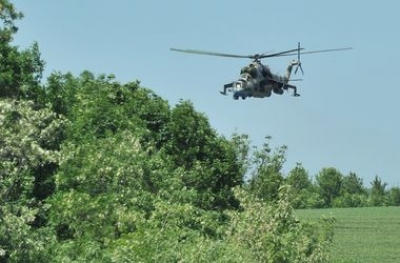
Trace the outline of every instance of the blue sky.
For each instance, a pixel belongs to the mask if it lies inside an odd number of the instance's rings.
[[[37,41],[46,64],[46,76],[55,71],[78,73],[88,69],[96,74],[111,73],[122,83],[137,80],[174,105],[181,99],[192,101],[198,111],[203,112],[217,132],[228,137],[234,132],[248,134],[254,145],[261,146],[266,136],[272,136],[272,147],[288,145],[286,173],[300,161],[312,177],[325,167],[335,167],[345,174],[353,171],[364,180],[364,185],[369,186],[376,174],[391,186],[400,186],[400,129],[399,106],[400,90],[398,80],[400,56],[399,1],[376,1],[314,0],[304,1],[286,0],[282,1],[256,0],[185,1],[181,0],[158,1],[118,0],[114,1],[96,0],[55,1],[51,0],[32,1],[14,0],[15,7],[26,15],[18,24],[20,30],[15,38],[15,43],[24,49]],[[307,50],[352,46],[354,50],[331,53],[304,55],[302,61],[305,74],[302,82],[296,82],[301,97],[296,98],[286,94],[265,99],[251,99],[235,101],[229,96],[220,96],[219,91],[224,84],[237,78],[241,67],[250,62],[245,59],[222,58],[185,54],[169,51],[170,47],[206,50],[247,55],[257,53],[279,51],[296,48],[299,40]],[[290,57],[263,59],[275,73],[284,73]]]

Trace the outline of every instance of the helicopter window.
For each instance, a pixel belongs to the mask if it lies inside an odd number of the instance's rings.
[[[245,74],[245,73],[249,74],[252,78],[257,78],[257,71],[258,73],[257,69],[254,64],[250,64],[249,66],[246,66],[241,69],[241,74]]]
[[[240,72],[240,74],[243,74],[248,72],[248,67],[246,66],[242,68]]]
[[[246,80],[246,81],[250,81],[252,77],[251,77],[249,73],[242,73],[240,76],[240,78]]]

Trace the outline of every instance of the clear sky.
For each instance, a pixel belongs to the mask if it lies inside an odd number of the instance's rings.
[[[310,0],[306,1],[286,0],[218,0],[191,1],[177,0],[160,1],[118,0],[75,0],[65,1],[43,0],[36,1],[12,0],[16,7],[26,15],[18,25],[20,29],[15,39],[16,44],[25,49],[37,40],[46,66],[46,76],[55,71],[71,72],[77,75],[84,70],[89,70],[97,74],[112,72],[121,83],[137,80],[174,105],[181,99],[192,101],[196,109],[206,115],[217,132],[228,137],[234,132],[248,134],[254,145],[261,146],[265,136],[272,136],[272,147],[288,145],[286,173],[300,161],[312,177],[325,167],[335,167],[345,175],[352,171],[362,178],[368,188],[376,174],[391,186],[400,186],[400,89],[398,76],[400,67],[400,1],[392,0],[382,1]],[[296,82],[301,97],[293,97],[288,93],[282,96],[274,95],[266,99],[250,99],[235,101],[230,97],[218,94],[223,85],[237,78],[241,67],[250,62],[245,59],[222,58],[178,53],[169,51],[170,47],[206,50],[247,55],[269,51],[274,52],[295,48],[299,40],[307,50],[352,46],[354,50],[341,52],[303,55],[302,62],[305,73],[303,82]],[[263,59],[275,73],[284,73],[290,57]]]

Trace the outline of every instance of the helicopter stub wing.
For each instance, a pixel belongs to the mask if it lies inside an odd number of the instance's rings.
[[[224,85],[223,91],[221,91],[219,92],[223,95],[227,95],[226,90],[228,89],[229,91],[232,87],[233,88],[235,82],[234,81],[229,83],[228,83]]]
[[[299,92],[298,94],[297,91],[297,87],[294,85],[290,84],[286,82],[280,81],[272,78],[268,78],[270,81],[278,84],[282,85],[282,89],[284,90],[293,89],[293,96],[300,96]],[[297,79],[295,80],[301,81],[301,79]]]

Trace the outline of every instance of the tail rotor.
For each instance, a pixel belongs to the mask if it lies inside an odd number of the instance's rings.
[[[304,72],[303,69],[301,65],[300,56],[300,50],[302,50],[302,48],[300,46],[300,42],[298,42],[298,50],[297,48],[298,55],[297,66],[295,70],[295,74],[297,74],[298,69],[300,68],[301,71],[304,76]]]

